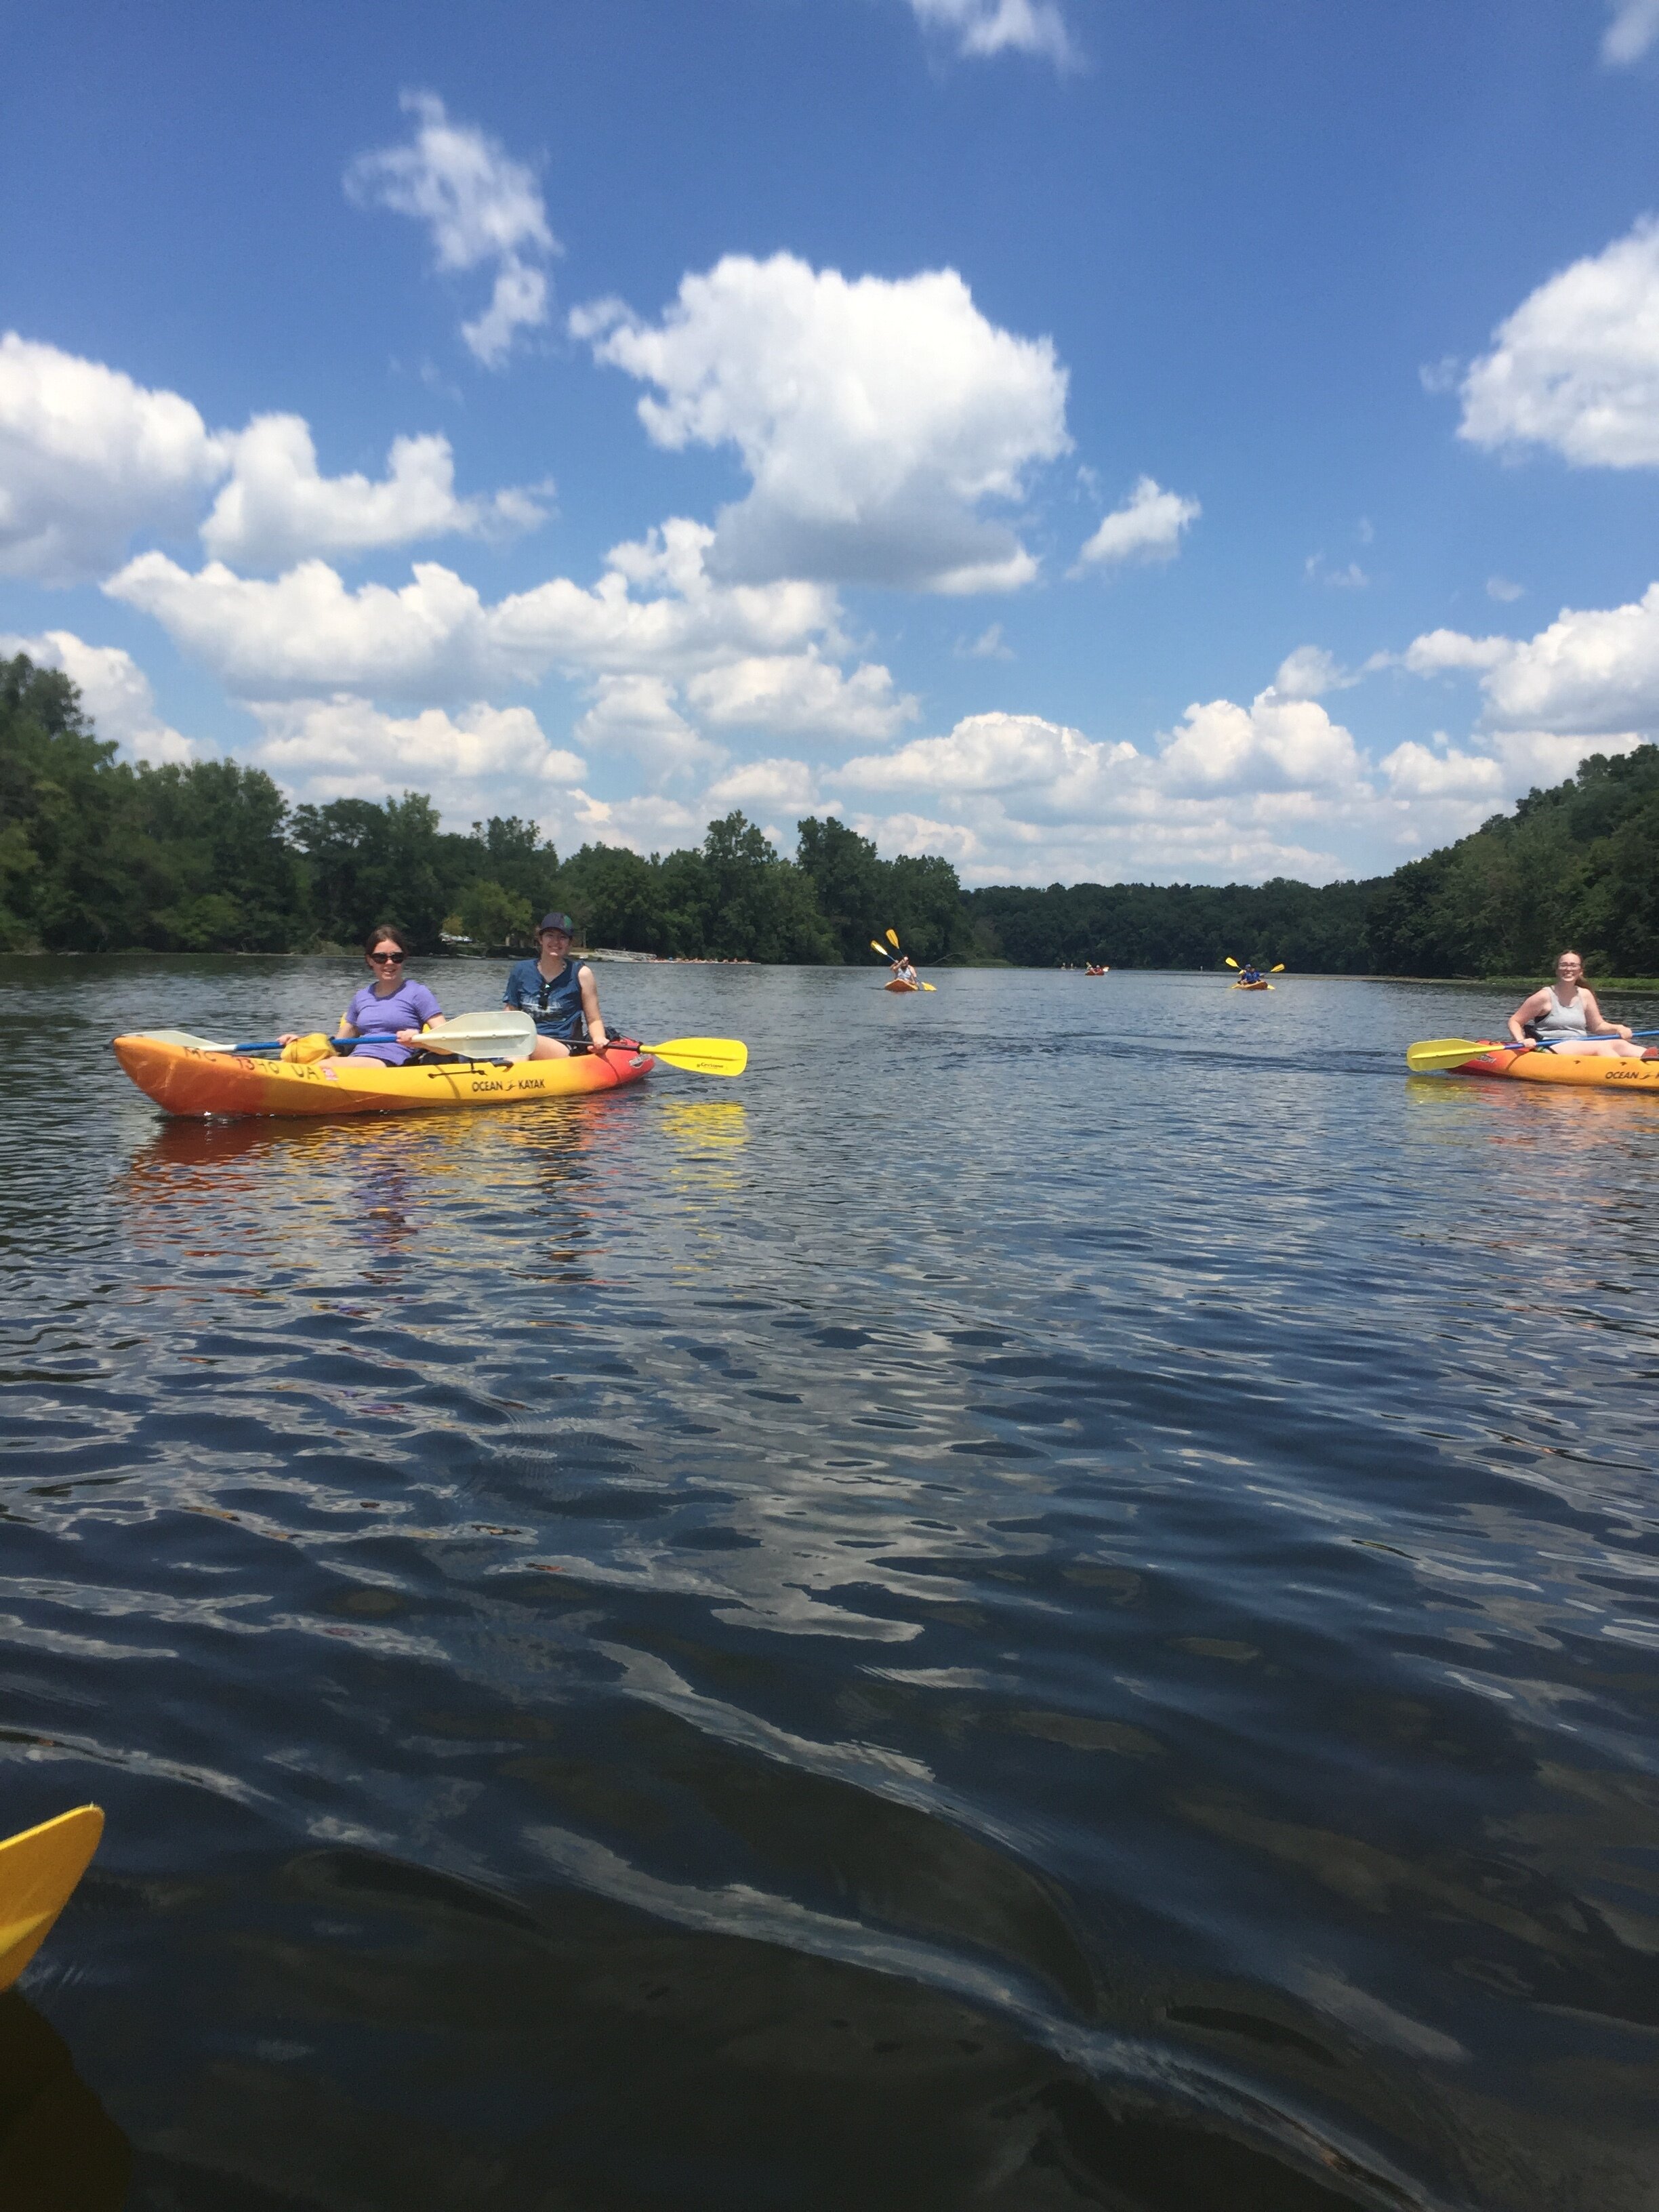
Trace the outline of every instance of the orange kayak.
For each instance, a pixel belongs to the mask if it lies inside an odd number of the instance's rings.
[[[1485,1055],[1463,1062],[1455,1072],[1489,1078],[1506,1078],[1540,1083],[1644,1091],[1659,1096],[1659,1060],[1619,1058],[1606,1054],[1561,1054],[1552,1051],[1522,1050],[1496,1044]]]
[[[910,982],[895,978],[882,987],[889,992],[900,993],[912,993],[919,991],[921,988],[919,983]]]
[[[135,1033],[113,1039],[113,1049],[124,1070],[141,1090],[171,1115],[189,1117],[219,1115],[312,1116],[525,1104],[549,1098],[611,1090],[641,1079],[655,1064],[650,1055],[623,1044],[597,1054],[511,1064],[456,1061],[392,1066],[368,1056],[330,1057],[304,1064],[200,1049]]]

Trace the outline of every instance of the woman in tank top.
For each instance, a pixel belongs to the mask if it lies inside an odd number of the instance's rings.
[[[1510,1035],[1519,1046],[1536,1042],[1559,1053],[1644,1058],[1644,1048],[1631,1042],[1631,1029],[1605,1021],[1593,993],[1583,982],[1583,958],[1575,951],[1566,951],[1556,960],[1556,984],[1545,987],[1527,998],[1509,1019]]]

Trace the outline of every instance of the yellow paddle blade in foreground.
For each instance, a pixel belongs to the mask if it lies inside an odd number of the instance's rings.
[[[1491,1041],[1481,1042],[1462,1039],[1449,1038],[1416,1042],[1409,1047],[1406,1055],[1408,1066],[1413,1073],[1451,1068],[1498,1048]]]
[[[7,1989],[29,1963],[55,1922],[95,1851],[104,1825],[103,1813],[95,1806],[81,1807],[0,1843],[0,1990]]]
[[[888,948],[873,938],[870,942],[871,948],[884,958],[890,958],[891,955]]]
[[[709,1037],[682,1037],[655,1044],[642,1044],[639,1049],[673,1066],[701,1074],[726,1077],[738,1077],[747,1066],[747,1047],[742,1041]]]

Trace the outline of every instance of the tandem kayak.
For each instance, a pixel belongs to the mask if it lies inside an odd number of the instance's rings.
[[[1268,981],[1263,980],[1255,981],[1236,981],[1231,988],[1236,990],[1243,991],[1254,991],[1272,990],[1274,987]]]
[[[1641,1091],[1659,1095],[1659,1060],[1619,1058],[1606,1054],[1564,1054],[1494,1044],[1486,1054],[1466,1060],[1454,1072],[1488,1078],[1505,1078],[1550,1084]]]
[[[142,1091],[170,1114],[178,1116],[313,1116],[524,1104],[550,1098],[608,1091],[641,1080],[655,1065],[651,1055],[628,1043],[568,1058],[503,1064],[458,1060],[393,1066],[367,1056],[330,1057],[304,1063],[198,1048],[142,1033],[115,1037],[112,1047],[124,1070]]]

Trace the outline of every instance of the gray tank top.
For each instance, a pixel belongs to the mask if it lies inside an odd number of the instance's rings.
[[[1553,985],[1549,990],[1550,1007],[1532,1026],[1535,1034],[1541,1036],[1587,1035],[1587,1024],[1582,986],[1571,1002],[1564,1003]]]

